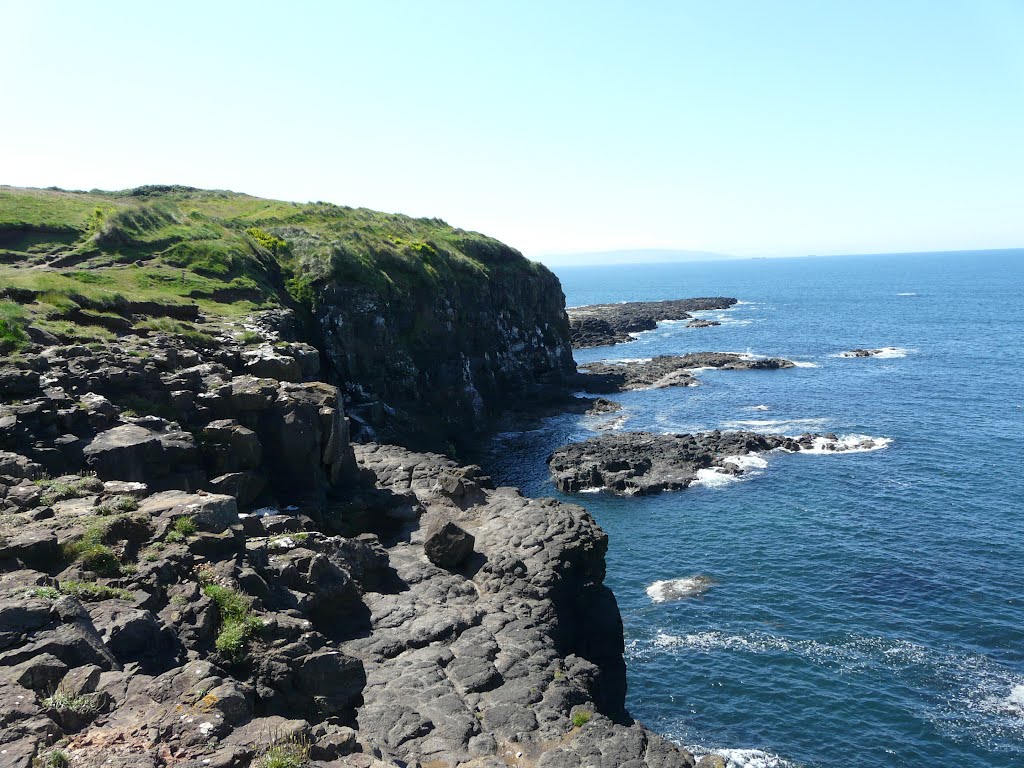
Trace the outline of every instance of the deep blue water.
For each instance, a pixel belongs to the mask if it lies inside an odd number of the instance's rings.
[[[569,305],[729,294],[745,302],[728,311],[707,313],[724,324],[698,330],[667,323],[627,344],[577,352],[577,362],[695,351],[736,351],[784,357],[814,365],[784,371],[701,372],[701,387],[632,392],[616,397],[625,406],[623,430],[676,431],[743,427],[792,434],[819,430],[892,438],[883,450],[845,455],[772,454],[764,468],[737,481],[651,497],[618,498],[600,494],[561,496],[548,482],[544,459],[556,445],[591,435],[599,420],[578,415],[548,419],[540,429],[499,435],[484,463],[501,482],[584,504],[610,536],[608,583],[617,596],[626,627],[630,710],[639,720],[685,745],[734,751],[735,765],[878,766],[983,765],[998,768],[1024,764],[1024,251],[1013,252],[816,258],[565,269],[558,271]],[[645,590],[653,581],[707,575],[716,583],[703,594],[673,602],[654,602]],[[862,346],[898,348],[890,358],[842,359],[836,353]]]

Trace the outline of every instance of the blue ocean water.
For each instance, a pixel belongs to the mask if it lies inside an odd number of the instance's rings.
[[[984,765],[997,768],[1024,764],[1024,251],[758,260],[558,270],[569,305],[710,295],[732,295],[744,302],[728,311],[702,313],[723,323],[703,330],[667,323],[627,344],[577,352],[577,362],[699,351],[733,351],[787,357],[805,365],[785,371],[700,372],[700,387],[630,392],[616,397],[626,409],[613,417],[558,416],[535,429],[498,435],[484,460],[498,481],[584,504],[610,536],[608,582],[618,598],[626,629],[630,711],[648,726],[698,750],[726,750],[734,765],[866,766]],[[885,449],[841,455],[774,454],[739,481],[725,481],[649,498],[559,494],[549,483],[544,459],[555,446],[592,435],[598,424],[619,416],[618,429],[666,431],[744,428],[793,434],[826,431],[891,438]],[[709,576],[712,587],[690,598],[658,603],[646,592],[654,581]],[[836,354],[855,347],[892,347],[884,358],[844,359]]]

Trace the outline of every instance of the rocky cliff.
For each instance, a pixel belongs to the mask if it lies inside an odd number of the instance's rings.
[[[452,227],[437,219],[419,219],[321,203],[301,205],[186,187],[145,187],[110,194],[0,188],[0,350],[16,348],[30,340],[41,342],[107,342],[129,335],[172,334],[191,346],[201,343],[205,320],[242,320],[251,313],[283,308],[295,311],[295,322],[276,338],[313,344],[323,356],[323,378],[340,386],[361,439],[384,439],[443,451],[465,442],[500,411],[523,400],[562,395],[575,374],[561,284],[549,270],[492,238]],[[245,328],[242,322],[237,332],[258,341],[259,328]]]
[[[157,188],[120,196],[49,193],[0,194],[2,252],[0,400],[0,766],[332,766],[693,766],[691,756],[630,721],[626,708],[622,624],[613,596],[603,584],[606,537],[582,507],[522,497],[514,488],[494,488],[479,468],[396,445],[352,443],[345,394],[365,416],[362,431],[440,440],[479,426],[504,400],[558,390],[571,362],[557,281],[510,250],[432,221],[401,220],[328,206],[327,213],[226,194]]]

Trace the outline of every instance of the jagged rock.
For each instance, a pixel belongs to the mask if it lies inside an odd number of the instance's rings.
[[[102,671],[97,665],[84,665],[68,671],[59,682],[57,691],[69,697],[73,697],[95,692],[100,681]]]
[[[95,604],[89,608],[90,618],[108,649],[122,662],[132,661],[157,654],[164,650],[162,639],[162,627],[151,612],[132,607],[119,600],[107,600]]]
[[[567,310],[574,348],[583,348],[615,344],[632,340],[630,334],[654,329],[659,321],[691,319],[690,312],[717,309],[725,309],[737,303],[735,298],[713,297],[646,302],[631,302],[574,307]]]
[[[28,530],[18,531],[9,541],[0,541],[0,560],[14,559],[26,564],[38,567],[48,567],[57,561],[59,553],[58,540],[55,532],[37,528],[29,528]]]
[[[432,521],[427,530],[424,541],[424,551],[429,560],[437,566],[450,570],[456,569],[463,563],[473,550],[474,537],[450,520],[440,517]]]
[[[725,370],[774,370],[794,367],[794,362],[778,358],[759,358],[733,353],[692,353],[685,355],[662,355],[648,360],[616,362],[599,362],[586,364],[586,373],[580,376],[579,383],[585,390],[596,392],[611,392],[650,388],[661,388],[681,386],[693,386],[699,383],[691,371],[702,368],[717,368]]]
[[[241,353],[246,373],[260,377],[292,382],[301,381],[303,374],[302,366],[294,357],[278,353],[271,345],[264,345],[259,347],[245,350]]]
[[[558,448],[547,461],[555,486],[568,493],[589,489],[602,489],[626,495],[640,495],[684,489],[695,480],[700,470],[710,469],[727,474],[742,474],[743,470],[738,463],[729,461],[729,457],[780,449],[798,451],[807,446],[814,436],[803,436],[799,440],[779,435],[764,435],[748,432],[713,432],[692,434],[658,434],[642,432],[616,432]]]
[[[190,433],[180,431],[159,433],[137,423],[119,426],[97,435],[83,450],[86,463],[101,479],[143,482],[151,486],[169,484],[193,487],[198,483],[187,476],[187,470],[197,457],[195,442]],[[183,464],[186,474],[180,473]]]
[[[36,371],[24,370],[10,367],[0,368],[0,396],[9,397],[22,397],[33,394],[39,390],[39,375]]]
[[[42,653],[15,666],[9,670],[9,677],[23,687],[42,693],[53,691],[69,669],[68,665],[56,657],[48,653]]]
[[[255,469],[260,465],[262,458],[262,446],[256,433],[231,419],[211,421],[203,430],[202,452],[212,475],[220,475]]]
[[[234,497],[219,494],[203,493],[192,494],[181,491],[165,491],[146,498],[139,504],[139,513],[151,516],[172,519],[183,516],[193,517],[196,524],[202,530],[218,533],[239,522],[237,504]]]

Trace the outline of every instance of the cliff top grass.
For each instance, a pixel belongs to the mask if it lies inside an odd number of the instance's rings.
[[[237,193],[177,186],[150,186],[116,192],[0,187],[0,343],[9,350],[27,342],[23,329],[30,323],[65,340],[104,340],[130,332],[153,332],[154,328],[132,327],[141,315],[181,317],[174,309],[193,304],[207,318],[241,318],[259,309],[314,302],[315,284],[331,280],[370,287],[389,300],[404,300],[422,289],[474,284],[496,271],[534,272],[545,269],[490,237],[454,228],[439,219],[417,218],[319,202],[303,204],[263,199]],[[194,329],[187,323],[179,323],[182,334]]]

